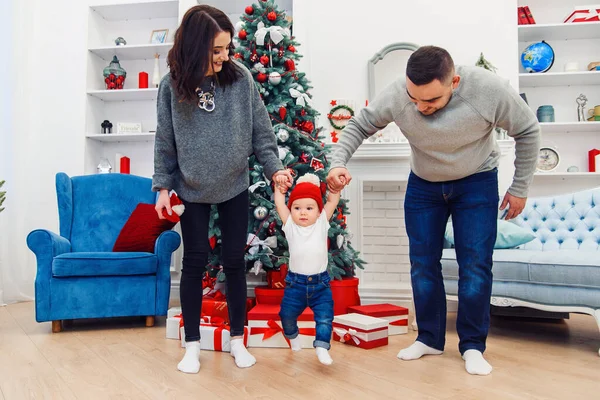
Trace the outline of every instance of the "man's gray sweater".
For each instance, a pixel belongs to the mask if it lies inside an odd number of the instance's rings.
[[[516,154],[514,179],[508,191],[516,197],[526,197],[535,171],[541,136],[541,129],[534,113],[507,81],[480,67],[457,66],[457,74],[461,76],[461,80],[450,101],[445,107],[428,116],[422,115],[411,101],[406,90],[405,77],[401,78],[389,86],[355,117],[345,127],[332,157],[331,167],[345,166],[352,155],[364,140],[390,123],[395,122],[409,142],[412,151],[411,169],[420,178],[433,182],[440,182],[460,179],[476,173],[490,170],[498,166],[500,151],[495,138],[495,127],[504,128],[515,140]]]
[[[230,199],[247,189],[249,185],[248,158],[253,152],[264,169],[264,174],[269,180],[277,170],[284,168],[278,157],[277,141],[268,114],[250,73],[246,68],[232,60],[242,71],[242,76],[229,87],[216,87],[214,111],[209,113],[194,104],[181,102],[172,85],[170,74],[163,77],[159,86],[157,104],[157,129],[155,143],[153,190],[174,189],[180,198],[190,202],[217,204]]]

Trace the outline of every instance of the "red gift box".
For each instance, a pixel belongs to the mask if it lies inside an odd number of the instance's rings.
[[[349,278],[344,278],[341,280],[331,280],[330,284],[334,303],[334,315],[346,314],[349,306],[361,305],[358,289],[359,280],[355,277],[351,277]]]
[[[409,310],[406,308],[387,303],[382,304],[376,304],[348,307],[348,313],[357,313],[387,320],[389,324],[388,331],[388,335],[408,334],[408,316]]]
[[[227,323],[229,323],[228,305],[224,295],[223,296],[221,292],[217,292],[217,296],[213,297],[205,296],[202,301],[202,308],[201,315],[203,316],[216,317],[221,318]]]
[[[340,342],[365,349],[371,349],[377,347],[383,346],[388,344],[388,321],[383,319],[354,313],[335,316],[333,322],[333,339]]]
[[[270,288],[267,286],[257,286],[255,288],[256,304],[263,304],[280,305],[282,301],[285,289],[280,289]]]
[[[278,289],[284,289],[286,285],[285,284],[285,278],[288,272],[288,268],[286,264],[282,264],[279,270],[271,270],[267,271],[267,282],[269,288]]]
[[[280,305],[264,304],[258,303],[248,314],[248,324],[249,332],[248,347],[289,348],[289,342],[284,335],[279,315]],[[316,335],[314,317],[312,310],[306,308],[298,318],[299,335],[302,348],[313,348],[313,343]]]

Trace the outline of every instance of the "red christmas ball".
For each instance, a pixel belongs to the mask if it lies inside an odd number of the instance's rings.
[[[284,63],[284,67],[285,67],[287,71],[294,71],[295,69],[295,64],[293,60],[291,59],[286,59]]]
[[[240,53],[235,53],[234,56],[235,59],[243,59],[243,55]]]
[[[254,12],[254,10],[252,6],[247,6],[245,9],[245,13],[249,15],[252,15]]]
[[[294,46],[292,45],[290,45],[289,44],[288,49],[290,52],[295,52],[296,50]]]
[[[275,21],[277,18],[277,14],[274,12],[272,11],[267,14],[267,19],[270,21]]]
[[[310,121],[304,121],[303,123],[302,121],[301,128],[302,130],[308,133],[312,133],[314,129],[314,124]]]
[[[287,113],[287,109],[283,106],[279,108],[279,113],[280,117],[282,120],[285,119]]]
[[[256,78],[258,82],[263,83],[267,81],[268,77],[266,74],[261,72],[262,73],[258,73]]]
[[[269,62],[269,57],[265,55],[264,55],[260,57],[260,60],[261,64],[265,65],[266,66]]]
[[[301,117],[302,116],[305,116],[306,114],[305,108],[304,110],[303,108],[300,112]]]
[[[244,40],[247,38],[247,32],[243,29],[239,31],[238,35],[239,39]]]

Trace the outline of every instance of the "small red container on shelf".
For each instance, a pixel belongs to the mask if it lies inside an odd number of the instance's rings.
[[[140,89],[144,88],[148,88],[148,73],[142,71],[142,72],[139,73],[139,87]]]
[[[124,156],[120,158],[120,173],[125,174],[130,174],[130,158]]]

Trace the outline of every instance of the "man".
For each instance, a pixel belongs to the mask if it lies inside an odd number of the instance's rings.
[[[413,360],[426,355],[441,355],[445,346],[446,302],[440,262],[448,217],[452,216],[459,275],[457,330],[460,339],[459,348],[469,374],[486,375],[493,369],[483,356],[488,332],[492,278],[492,254],[497,232],[498,205],[499,201],[497,169],[500,152],[495,139],[495,127],[503,128],[515,139],[516,153],[514,179],[500,205],[501,210],[508,208],[505,219],[514,218],[522,212],[535,168],[540,142],[540,128],[534,113],[507,81],[480,67],[456,66],[447,51],[436,46],[424,46],[414,52],[408,60],[405,79],[401,78],[385,89],[371,104],[350,120],[332,157],[331,168],[327,178],[329,187],[336,192],[351,181],[351,176],[345,166],[352,155],[364,140],[391,122],[395,122],[406,137],[412,149],[411,166],[405,200],[405,220],[408,237],[414,302],[419,333],[415,343],[399,352],[398,359]]]

